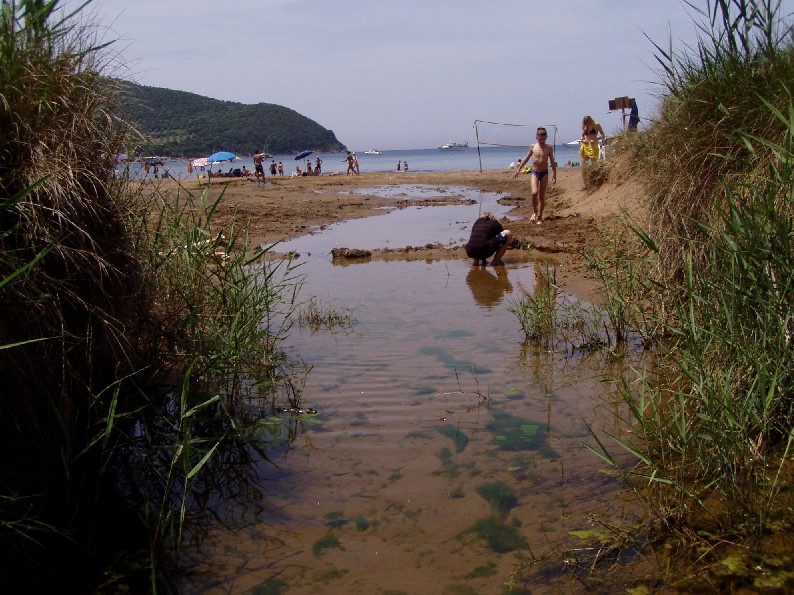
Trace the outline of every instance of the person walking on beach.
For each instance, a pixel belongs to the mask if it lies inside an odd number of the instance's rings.
[[[321,167],[322,161],[320,157],[318,156],[315,161],[315,174],[320,176],[321,172]]]
[[[272,160],[270,165],[269,168],[271,175],[271,176],[275,177],[277,172],[277,168],[276,164],[274,160]]]
[[[403,161],[403,167],[404,173],[407,173],[408,171],[408,164],[406,160],[404,163]]]
[[[603,141],[606,139],[602,126],[590,116],[586,115],[583,119],[582,124],[582,134],[580,146],[580,153],[584,166],[590,161],[594,161],[598,160],[600,152],[599,145],[599,141]]]
[[[397,171],[400,172],[401,172],[402,161],[398,160],[397,167]]]
[[[254,150],[253,161],[255,169],[255,178],[258,185],[260,182],[260,175],[264,184],[265,180],[265,176],[263,166],[263,161],[264,157],[258,150]]]
[[[360,174],[359,163],[357,157],[357,155],[354,151],[352,154],[354,166],[354,170],[356,174]]]
[[[469,241],[464,247],[467,254],[473,260],[472,266],[485,265],[487,258],[494,255],[491,265],[496,266],[503,264],[501,260],[509,245],[512,234],[509,230],[504,230],[502,225],[497,221],[491,212],[486,211],[473,225]]]
[[[539,127],[536,133],[537,142],[530,146],[527,154],[518,165],[513,177],[517,177],[528,161],[532,159],[532,165],[530,170],[533,211],[530,221],[535,221],[539,226],[542,222],[545,203],[545,195],[548,183],[549,166],[552,171],[552,183],[556,184],[556,164],[553,147],[546,144],[547,132],[545,128]]]
[[[278,172],[279,176],[284,176],[284,167],[282,162],[280,161],[278,164]]]
[[[348,166],[346,175],[350,175],[351,173],[355,173],[355,165],[353,156],[351,152],[347,151],[346,158],[341,161],[345,162],[346,161]]]

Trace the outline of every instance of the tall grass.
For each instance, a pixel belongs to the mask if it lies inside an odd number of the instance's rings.
[[[217,229],[212,219],[219,198],[144,191],[125,177],[115,178],[115,157],[134,136],[131,126],[117,115],[118,91],[102,73],[106,65],[105,47],[96,44],[90,28],[77,25],[76,15],[63,15],[56,0],[3,1],[0,16],[0,241],[0,523],[0,581],[8,591],[51,589],[92,592],[115,551],[141,549],[140,579],[119,579],[117,589],[156,591],[164,576],[158,572],[166,547],[178,547],[195,488],[224,449],[248,448],[266,460],[268,440],[294,430],[257,431],[279,404],[298,405],[302,367],[287,359],[279,343],[291,325],[300,279],[288,264],[269,264],[260,250],[250,253],[244,229]],[[113,577],[132,571],[118,568]]]
[[[696,247],[705,265],[697,266],[691,257],[686,260],[683,286],[671,301],[675,316],[666,324],[667,338],[662,345],[664,367],[642,376],[642,387],[639,391],[624,389],[631,416],[626,420],[633,434],[641,439],[631,447],[642,463],[636,473],[650,481],[654,489],[648,492],[653,510],[665,512],[659,518],[676,528],[696,511],[712,518],[714,530],[761,536],[775,515],[780,515],[790,503],[778,499],[781,487],[779,471],[794,438],[794,344],[794,245],[794,103],[784,115],[776,111],[776,116],[786,121],[789,133],[784,145],[748,136],[748,150],[755,153],[757,147],[778,155],[754,184],[735,184],[725,189],[718,228],[700,223],[705,244]]]
[[[653,369],[641,371],[635,383],[622,382],[628,436],[612,436],[617,443],[637,457],[638,464],[626,473],[656,519],[655,528],[676,533],[689,551],[705,552],[703,560],[711,563],[729,543],[738,543],[749,559],[758,559],[770,537],[790,529],[788,517],[792,504],[790,452],[794,438],[794,313],[794,103],[790,91],[792,47],[791,27],[777,20],[778,2],[738,2],[709,4],[712,28],[708,37],[700,41],[694,54],[672,63],[667,71],[669,89],[660,121],[640,143],[659,143],[649,153],[681,146],[682,169],[665,169],[668,181],[651,200],[661,202],[671,226],[654,227],[650,233],[634,229],[659,260],[657,311],[659,361]],[[761,562],[744,571],[745,577],[765,572]],[[597,451],[611,464],[615,464],[602,443]],[[661,183],[651,176],[651,186]]]
[[[634,146],[632,159],[648,180],[651,231],[662,252],[663,264],[673,271],[682,271],[685,257],[682,241],[699,238],[702,230],[694,221],[714,223],[725,203],[720,201],[722,184],[752,180],[758,168],[770,158],[770,152],[762,147],[750,153],[739,132],[746,131],[756,132],[773,141],[782,142],[786,131],[770,110],[763,108],[762,98],[778,109],[785,109],[789,98],[786,82],[794,80],[794,51],[791,24],[783,19],[779,0],[715,0],[706,2],[702,9],[689,2],[702,32],[694,46],[675,50],[672,45],[655,44],[663,89],[663,98],[658,119],[646,133],[623,141]]]
[[[24,567],[35,576],[40,572],[30,561],[42,562],[42,552],[58,547],[79,557],[78,548],[68,544],[89,544],[93,534],[93,511],[101,462],[100,449],[89,449],[98,422],[107,419],[113,391],[102,391],[143,364],[126,331],[148,306],[141,263],[134,256],[125,223],[126,205],[119,198],[112,174],[113,157],[120,149],[129,128],[114,115],[116,102],[112,86],[99,75],[103,62],[87,31],[57,15],[57,2],[21,1],[3,2],[0,18],[0,196],[6,197],[0,219],[0,278],[6,279],[1,291],[0,344],[15,346],[4,350],[0,363],[0,450],[3,472],[0,482],[4,528],[24,518],[52,529],[39,534],[35,545],[13,533],[3,535],[3,579]],[[59,562],[67,566],[74,561],[65,552]]]
[[[533,292],[525,291],[516,299],[511,302],[508,310],[516,316],[527,339],[548,348],[558,339],[559,316],[557,298],[559,289],[557,284],[555,268],[547,265],[545,269],[539,269],[537,264],[534,273],[534,288]]]

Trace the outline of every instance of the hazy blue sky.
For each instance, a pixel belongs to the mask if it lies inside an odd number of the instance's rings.
[[[114,73],[146,85],[188,91],[219,99],[247,103],[269,102],[289,107],[333,130],[339,140],[353,150],[437,147],[451,140],[474,142],[474,119],[535,125],[556,124],[559,128],[558,143],[579,137],[582,115],[592,114],[609,134],[621,127],[620,113],[608,113],[608,99],[625,95],[636,97],[643,117],[653,116],[660,88],[654,49],[646,35],[661,45],[691,43],[695,36],[694,12],[679,0],[424,0],[335,2],[318,0],[96,0],[88,7],[105,40],[114,40],[121,64]],[[783,7],[789,12],[794,0],[786,0]]]

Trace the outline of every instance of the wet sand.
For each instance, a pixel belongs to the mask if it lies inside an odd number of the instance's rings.
[[[515,179],[510,171],[423,172],[417,173],[374,172],[356,176],[326,175],[315,177],[267,177],[264,185],[253,178],[213,179],[210,184],[199,179],[156,181],[162,189],[174,188],[178,185],[195,195],[206,192],[209,199],[221,198],[214,220],[216,227],[226,226],[233,221],[248,230],[250,246],[268,245],[310,233],[323,226],[346,220],[382,214],[384,207],[451,204],[461,199],[455,188],[468,187],[505,195],[499,202],[511,206],[509,228],[518,239],[517,244],[533,259],[550,258],[562,266],[557,279],[573,293],[590,293],[580,253],[599,240],[598,230],[607,228],[619,218],[622,208],[641,220],[642,188],[631,180],[609,181],[597,191],[589,193],[583,187],[581,169],[561,167],[558,171],[557,185],[548,185],[543,225],[537,225],[529,219],[532,213],[530,175],[522,175]],[[450,248],[434,244],[433,238],[428,238],[426,245],[400,250],[375,251],[371,258],[387,260],[433,260],[467,258],[462,247]],[[428,197],[409,192],[410,187],[431,185],[448,189]],[[383,196],[382,187],[406,185],[405,197]]]

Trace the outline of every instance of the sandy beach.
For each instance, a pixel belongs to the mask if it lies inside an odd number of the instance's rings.
[[[168,188],[178,184],[195,195],[206,191],[210,199],[221,198],[214,221],[218,227],[233,222],[248,229],[251,246],[266,245],[310,233],[322,226],[346,220],[377,215],[380,207],[424,204],[407,196],[404,202],[366,191],[388,185],[428,185],[450,187],[450,193],[427,200],[425,204],[448,204],[459,200],[454,189],[461,186],[505,194],[501,202],[511,207],[509,227],[526,250],[521,250],[520,259],[551,259],[564,266],[559,270],[558,281],[572,289],[583,284],[588,286],[579,254],[598,239],[598,229],[607,227],[619,217],[622,208],[638,217],[643,190],[633,181],[610,181],[594,192],[585,192],[580,168],[560,167],[556,186],[549,183],[543,225],[537,225],[529,219],[532,213],[530,177],[524,174],[515,179],[508,171],[475,171],[420,173],[366,173],[358,176],[328,175],[313,177],[267,177],[265,184],[257,184],[253,178],[217,178],[208,187],[205,180],[157,181],[158,186]],[[466,259],[462,246],[452,249],[433,245],[433,238],[428,238],[428,245],[405,250],[373,251],[372,259]],[[514,249],[505,256],[506,261],[520,256]]]

